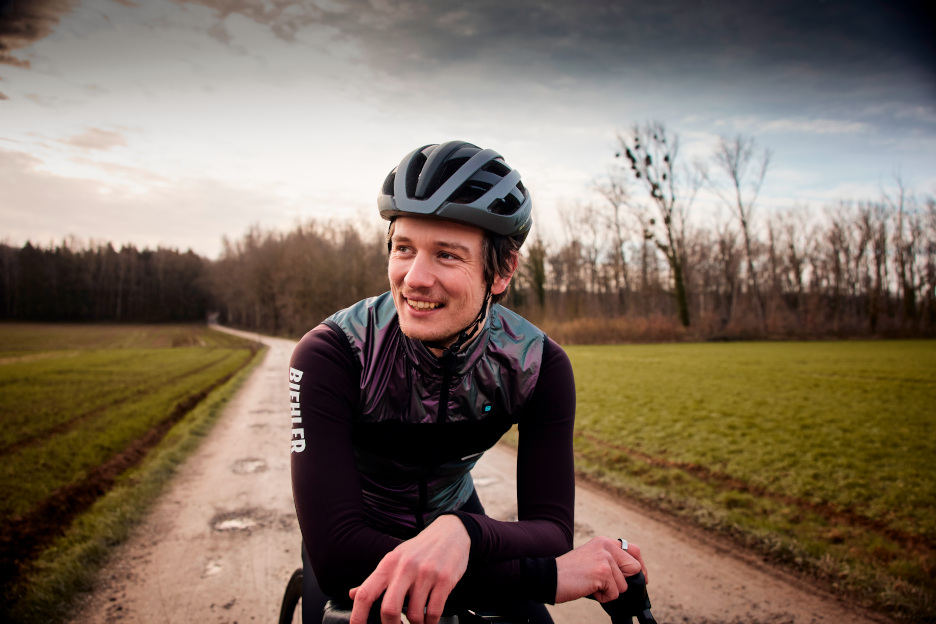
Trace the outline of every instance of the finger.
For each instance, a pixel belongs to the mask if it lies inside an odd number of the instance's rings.
[[[642,570],[644,574],[645,582],[649,584],[649,576],[647,568],[642,557],[641,551],[640,547],[635,544],[630,544],[627,552],[639,562]]]
[[[436,586],[432,591],[429,597],[429,600],[426,606],[426,624],[438,624],[444,611],[445,605],[452,588],[448,587]]]
[[[611,570],[613,582],[615,587],[619,593],[623,593],[627,590],[628,584],[624,573],[620,567],[616,565],[611,565],[612,570]]]
[[[382,624],[399,624],[401,616],[403,613],[404,602],[406,595],[405,585],[398,583],[393,583],[387,589],[384,594],[380,610]]]
[[[609,572],[609,576],[607,586],[602,592],[604,599],[599,599],[599,603],[617,599],[627,588],[627,583],[624,574],[613,557],[608,564]]]
[[[385,558],[361,585],[349,591],[349,595],[353,601],[351,624],[366,624],[368,618],[374,603],[378,601],[387,588],[388,578],[386,571]]]
[[[641,571],[641,563],[627,551],[619,550],[612,551],[612,556],[619,569],[625,577],[632,576]]]
[[[425,609],[428,596],[428,590],[421,586],[411,588],[408,600],[407,617],[412,624],[422,624],[430,622],[425,616]]]
[[[371,596],[366,587],[362,585],[350,591],[349,595],[353,593],[352,599],[353,603],[350,624],[366,624],[372,605],[378,596]]]

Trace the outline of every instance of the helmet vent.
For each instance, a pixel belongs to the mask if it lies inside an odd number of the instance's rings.
[[[469,180],[456,190],[447,200],[452,203],[467,204],[474,202],[485,194],[490,189],[492,185],[472,180]]]
[[[496,160],[492,160],[481,169],[482,171],[494,174],[500,177],[505,177],[510,173],[511,169],[502,162]]]
[[[427,159],[421,152],[414,155],[405,173],[406,177],[405,182],[406,193],[407,197],[415,197],[415,193],[420,173]]]
[[[386,178],[381,191],[383,195],[392,196],[394,191],[393,187],[394,185],[396,170],[394,170]]]
[[[508,216],[513,214],[520,208],[521,204],[512,194],[508,194],[504,199],[497,199],[488,207],[488,211],[495,214]]]

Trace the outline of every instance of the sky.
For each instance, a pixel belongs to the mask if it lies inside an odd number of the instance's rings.
[[[758,213],[796,206],[817,214],[837,201],[876,199],[898,179],[917,194],[936,194],[936,33],[922,3],[861,0],[716,1],[692,0],[473,0],[469,2],[377,0],[0,0],[0,243],[55,245],[67,238],[147,247],[166,246],[218,258],[224,237],[236,241],[251,227],[286,230],[303,220],[352,219],[366,228],[382,228],[375,202],[382,180],[407,152],[422,145],[460,139],[497,150],[522,175],[533,196],[537,231],[548,239],[562,236],[560,213],[600,199],[594,188],[615,167],[616,137],[635,125],[657,120],[679,138],[679,163],[708,160],[720,137],[748,136],[772,153]],[[723,209],[704,195],[691,215],[702,226],[724,216]]]

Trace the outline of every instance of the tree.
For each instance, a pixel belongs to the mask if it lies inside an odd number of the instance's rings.
[[[631,200],[628,178],[620,175],[612,175],[603,183],[598,185],[597,190],[607,201],[611,213],[606,217],[607,227],[611,231],[612,245],[610,257],[612,280],[617,297],[617,308],[620,313],[626,313],[628,309],[628,296],[630,289],[630,281],[629,268],[625,249],[628,239],[629,229],[626,225],[624,211]]]
[[[546,298],[546,264],[547,252],[544,243],[538,235],[527,248],[527,259],[522,274],[526,276],[528,283],[534,294],[540,313],[545,312]]]
[[[751,228],[754,210],[770,161],[770,151],[765,148],[759,157],[755,155],[755,139],[739,135],[731,140],[721,137],[713,157],[715,165],[728,179],[730,191],[724,191],[717,182],[709,177],[710,186],[722,200],[733,212],[741,228],[747,264],[748,280],[758,305],[759,319],[766,330],[766,300],[758,282],[758,274],[754,266]]]
[[[678,136],[674,135],[669,141],[664,126],[659,122],[634,127],[627,136],[618,135],[618,141],[629,164],[630,173],[647,189],[657,216],[651,216],[645,207],[633,203],[629,204],[642,227],[645,240],[652,241],[663,254],[669,265],[680,323],[685,327],[690,326],[690,312],[685,276],[685,231],[687,215],[699,186],[697,180],[691,177],[687,188],[682,188],[675,164],[678,151]],[[616,156],[621,157],[621,151]]]

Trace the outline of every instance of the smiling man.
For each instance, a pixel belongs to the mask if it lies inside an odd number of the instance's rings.
[[[498,296],[506,292],[511,276],[494,275],[489,290],[484,277],[484,235],[478,228],[457,223],[418,217],[400,217],[393,222],[390,231],[388,273],[392,293],[402,332],[411,338],[436,345],[434,353],[441,355],[441,348],[450,346],[462,329],[480,321],[487,312],[488,294]]]
[[[520,248],[532,225],[532,201],[518,174],[497,152],[458,141],[420,147],[407,155],[385,180],[378,201],[381,217],[390,221],[388,239],[390,291],[337,312],[302,338],[292,357],[289,379],[294,428],[301,428],[304,444],[292,446],[293,491],[304,544],[303,620],[318,623],[327,599],[353,599],[352,624],[364,624],[376,604],[383,624],[398,624],[403,613],[414,624],[436,624],[444,609],[487,608],[533,624],[552,622],[543,605],[590,596],[610,605],[627,587],[626,578],[643,570],[639,546],[602,537],[572,551],[574,480],[572,452],[575,394],[571,365],[562,349],[531,323],[499,304],[518,266]],[[469,472],[479,457],[516,423],[520,432],[517,473],[518,521],[498,522],[484,514]]]

